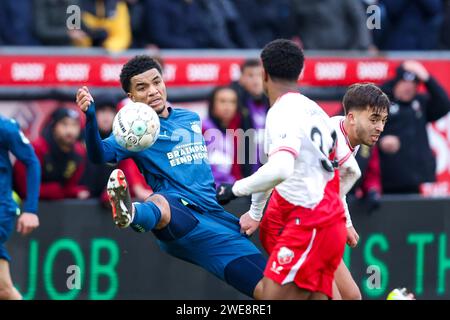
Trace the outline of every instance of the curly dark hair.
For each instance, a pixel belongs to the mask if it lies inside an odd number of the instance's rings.
[[[140,74],[154,68],[158,70],[162,75],[162,68],[158,61],[150,56],[144,55],[138,55],[129,60],[123,67],[120,74],[120,79],[121,85],[123,89],[126,93],[130,92],[130,86],[131,78],[136,75]]]
[[[297,81],[304,65],[304,55],[302,49],[292,41],[284,39],[278,39],[273,41],[272,41],[265,46],[261,53],[261,58],[264,69],[269,76],[273,79],[293,81]]]
[[[384,111],[388,111],[391,103],[388,97],[379,87],[372,83],[355,83],[348,88],[343,98],[342,103],[344,108],[345,114],[352,110],[359,110],[361,111],[367,108],[373,109],[376,113],[380,113]]]

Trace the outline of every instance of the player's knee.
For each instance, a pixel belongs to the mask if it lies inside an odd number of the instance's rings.
[[[253,292],[253,298],[256,300],[263,300],[264,294],[264,283],[261,279],[256,286]]]
[[[264,277],[260,282],[261,284],[259,288],[257,289],[261,290],[258,292],[259,296],[258,299],[261,300],[275,300],[282,299],[282,292],[280,289],[280,285],[276,283],[272,280],[270,278]]]
[[[169,224],[171,217],[171,212],[169,203],[165,197],[159,194],[152,194],[152,195],[148,197],[145,201],[146,202],[152,202],[159,208],[161,215],[160,222],[156,225],[156,229],[160,229],[164,227]]]

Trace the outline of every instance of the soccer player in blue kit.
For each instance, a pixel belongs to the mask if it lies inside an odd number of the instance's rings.
[[[118,145],[113,135],[102,141],[97,128],[94,100],[87,87],[80,88],[77,93],[77,104],[86,114],[86,142],[89,159],[95,163],[116,162],[126,158],[133,158],[143,174],[147,182],[155,192],[144,203],[132,203],[130,197],[126,180],[122,171],[116,170],[111,174],[107,187],[112,207],[114,222],[121,228],[129,227],[138,232],[152,231],[158,240],[161,249],[174,256],[202,267],[246,295],[257,299],[261,297],[263,272],[267,261],[260,252],[241,230],[239,219],[226,211],[217,203],[214,180],[207,156],[207,149],[202,135],[200,117],[195,113],[186,109],[174,108],[167,101],[167,95],[160,65],[149,56],[135,56],[123,66],[120,77],[122,87],[132,101],[145,103],[154,109],[160,118],[160,134],[154,145],[140,152],[132,152]]]
[[[17,231],[23,235],[27,235],[32,231],[39,226],[39,220],[36,214],[37,212],[41,173],[39,161],[29,141],[24,135],[15,120],[5,118],[0,115],[0,221],[0,300],[17,300],[22,298],[20,294],[13,286],[9,269],[9,265],[10,257],[4,246],[12,232],[18,208],[12,197],[12,166],[9,157],[9,152],[24,163],[27,169],[27,197],[24,203],[23,212],[18,219],[17,224]]]

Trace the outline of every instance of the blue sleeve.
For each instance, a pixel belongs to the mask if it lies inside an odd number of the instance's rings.
[[[27,197],[22,208],[23,212],[37,213],[40,187],[41,171],[40,164],[34,150],[29,141],[21,131],[17,123],[15,123],[15,128],[12,128],[9,132],[8,146],[13,155],[23,163],[26,167],[27,189]]]
[[[122,148],[116,143],[113,135],[104,140],[101,139],[99,132],[95,114],[95,104],[91,103],[86,113],[86,145],[87,149],[88,157],[90,161],[97,164],[110,163],[110,162],[115,163],[119,161],[130,157],[129,153],[126,149]]]

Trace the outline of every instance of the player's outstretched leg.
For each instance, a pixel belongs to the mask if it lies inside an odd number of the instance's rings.
[[[113,220],[116,225],[121,228],[125,228],[129,226],[133,220],[134,210],[127,182],[123,171],[119,169],[115,169],[111,174],[108,181],[107,186],[107,191],[109,199],[112,209]]]
[[[111,204],[114,223],[120,228],[125,228],[129,226],[137,232],[147,232],[153,230],[162,221],[163,226],[159,225],[159,227],[163,227],[165,222],[167,224],[170,219],[167,211],[163,220],[161,211],[157,204],[163,208],[165,204],[161,204],[162,200],[160,195],[153,195],[152,200],[142,203],[132,203],[128,185],[123,171],[119,169],[115,169],[111,174],[107,186],[107,192]]]

